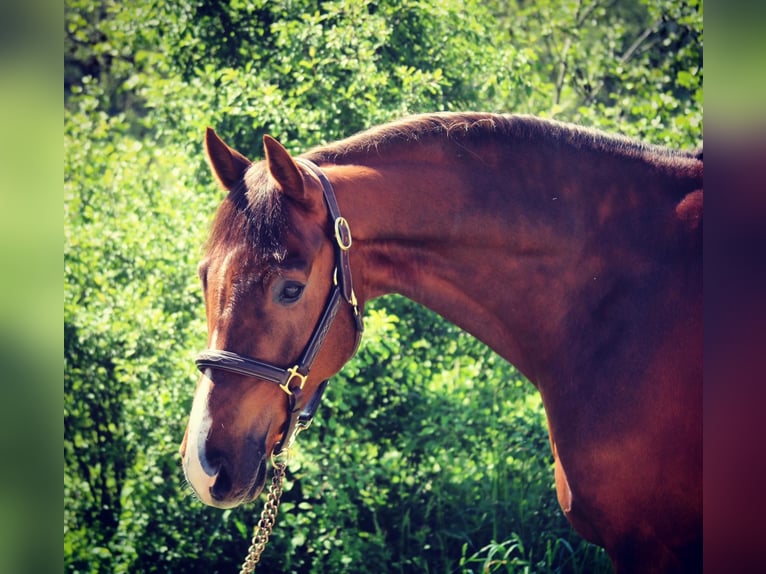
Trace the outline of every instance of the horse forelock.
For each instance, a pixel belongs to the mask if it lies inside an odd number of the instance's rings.
[[[247,256],[256,264],[277,263],[286,257],[285,238],[287,222],[286,212],[283,197],[261,162],[250,167],[238,185],[232,189],[221,204],[214,219],[206,248],[207,254],[219,250],[226,252],[237,246],[244,245]]]

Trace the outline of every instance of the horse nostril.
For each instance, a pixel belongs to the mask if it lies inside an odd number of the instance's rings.
[[[221,466],[218,472],[215,482],[209,489],[212,498],[219,501],[224,500],[231,490],[232,486],[232,481],[225,467]]]
[[[211,477],[216,475],[222,465],[222,456],[216,449],[208,449],[206,452],[204,448],[200,448],[198,454],[198,458],[204,472]]]

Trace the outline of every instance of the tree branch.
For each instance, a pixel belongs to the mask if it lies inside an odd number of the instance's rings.
[[[624,64],[631,58],[634,53],[648,37],[656,32],[664,21],[660,19],[641,33],[620,59],[620,63]]]

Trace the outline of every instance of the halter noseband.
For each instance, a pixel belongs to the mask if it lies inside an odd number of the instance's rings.
[[[209,349],[201,352],[194,361],[201,372],[211,368],[274,382],[285,392],[288,399],[288,418],[281,442],[273,449],[276,455],[289,448],[299,432],[308,428],[312,421],[329,380],[322,381],[313,395],[302,410],[295,408],[313,363],[321,348],[339,309],[341,299],[345,300],[352,308],[356,326],[355,352],[358,347],[363,329],[363,322],[353,288],[349,256],[352,239],[348,222],[341,216],[333,188],[328,178],[313,162],[297,157],[298,162],[315,174],[321,182],[325,201],[334,231],[335,269],[332,288],[322,314],[305,348],[297,361],[292,367],[286,368],[228,351]]]

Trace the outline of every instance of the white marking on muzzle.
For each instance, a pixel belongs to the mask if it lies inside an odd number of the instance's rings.
[[[215,482],[219,469],[211,467],[205,456],[205,446],[212,423],[208,408],[208,402],[212,386],[210,369],[206,369],[200,380],[194,397],[188,425],[188,435],[183,464],[185,474],[188,481],[201,501],[209,505],[214,505],[210,493],[210,489]]]

